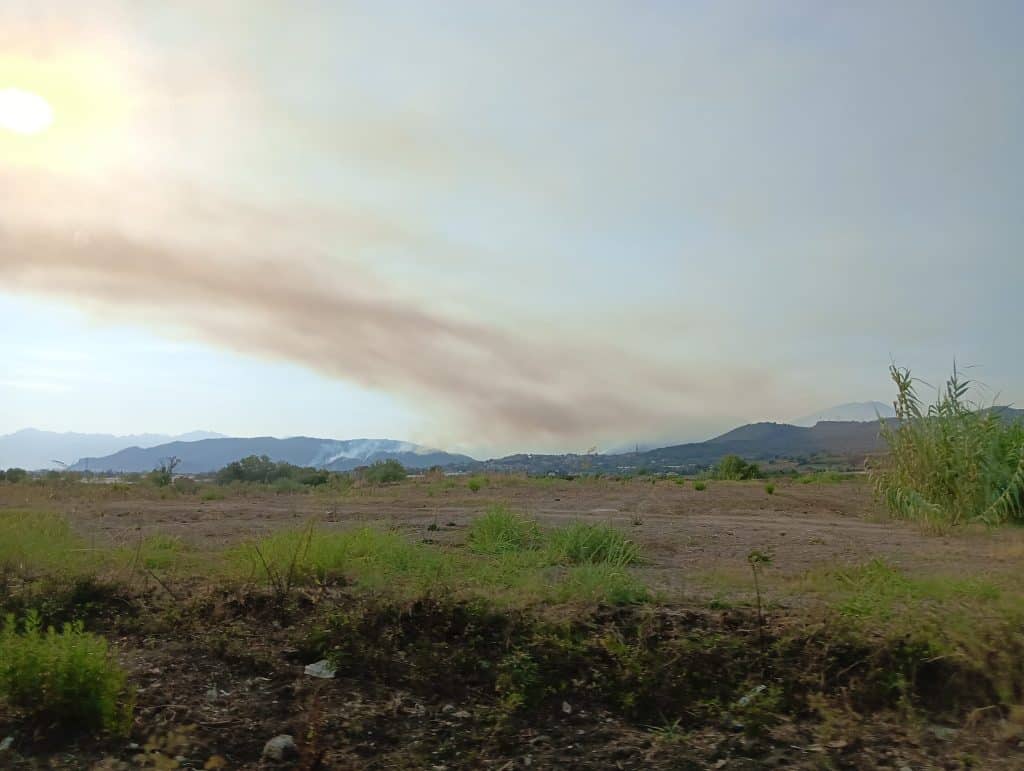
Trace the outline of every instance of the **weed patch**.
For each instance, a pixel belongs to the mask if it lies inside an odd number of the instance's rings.
[[[570,565],[605,564],[621,567],[640,562],[640,548],[636,543],[628,539],[621,531],[609,526],[584,523],[574,523],[566,527],[557,529],[549,533],[547,550],[553,563]]]
[[[513,512],[502,506],[494,506],[488,512],[474,520],[470,527],[467,543],[470,550],[476,553],[493,555],[540,548],[541,542],[541,531],[536,521]]]

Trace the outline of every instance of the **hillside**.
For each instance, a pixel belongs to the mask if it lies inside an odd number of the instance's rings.
[[[276,461],[340,471],[348,470],[380,460],[396,459],[409,468],[428,468],[432,466],[475,462],[470,457],[432,449],[406,442],[384,439],[369,439],[339,440],[305,437],[281,439],[270,437],[250,438],[219,438],[188,442],[172,442],[147,448],[131,447],[103,457],[84,458],[72,467],[76,470],[91,469],[95,471],[144,472],[159,466],[164,459],[174,455],[182,460],[177,470],[182,473],[205,473],[215,471],[236,460],[251,455],[266,455]]]
[[[582,471],[601,471],[607,473],[644,469],[655,471],[692,471],[715,464],[725,455],[736,454],[749,460],[764,461],[774,458],[841,458],[851,464],[861,463],[866,455],[883,449],[877,422],[822,422],[809,428],[786,424],[765,422],[744,425],[707,441],[663,447],[643,452],[602,455],[551,455],[519,454],[483,462],[477,466],[486,469],[535,473],[578,473]]]

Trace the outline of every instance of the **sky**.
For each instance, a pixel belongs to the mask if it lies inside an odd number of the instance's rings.
[[[750,420],[786,420],[840,402],[893,398],[886,370],[893,360],[934,384],[957,362],[984,385],[983,399],[1024,404],[1023,305],[1024,164],[1023,5],[1013,2],[387,2],[65,2],[0,0],[0,433],[24,428],[126,433],[210,430],[236,435],[400,438],[483,456],[516,451],[582,451],[637,442],[699,440]],[[4,90],[41,97],[52,111],[41,130],[13,130],[4,117]]]

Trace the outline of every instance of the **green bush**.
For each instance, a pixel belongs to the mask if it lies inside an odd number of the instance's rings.
[[[609,526],[584,523],[575,523],[550,533],[548,549],[552,562],[559,564],[581,565],[586,564],[606,564],[616,566],[626,566],[640,561],[640,551],[638,545],[629,539],[621,531]]]
[[[477,492],[489,483],[488,482],[487,478],[482,476],[476,476],[468,478],[467,482],[467,487],[473,492]]]
[[[702,480],[696,480],[693,485],[694,490],[701,491],[706,490],[707,486],[706,482]]]
[[[746,480],[758,478],[761,474],[759,465],[744,461],[739,455],[731,454],[723,457],[713,471],[713,478],[721,480]]]
[[[191,495],[197,493],[200,487],[199,483],[190,477],[181,476],[174,479],[173,484],[174,489],[181,493]]]
[[[106,641],[101,637],[85,632],[80,623],[66,624],[59,632],[52,627],[42,631],[37,613],[29,612],[20,632],[13,616],[8,616],[0,633],[0,702],[30,723],[43,727],[56,726],[63,730],[99,729],[120,733],[129,728],[132,701],[127,691],[125,674],[111,658]]]
[[[5,480],[12,483],[16,483],[24,481],[29,477],[28,472],[24,469],[15,467],[13,468],[8,468],[5,473]]]
[[[775,486],[772,482],[765,485],[765,492],[769,495],[773,495],[775,491]]]
[[[971,381],[961,379],[956,368],[934,404],[925,409],[915,390],[915,382],[909,370],[891,366],[890,374],[897,387],[896,421],[882,421],[881,433],[889,448],[888,455],[874,463],[871,470],[875,488],[895,516],[922,522],[938,529],[973,521],[995,524],[1006,521],[1024,522],[1024,424],[1006,422],[993,410],[984,408],[968,399]]]
[[[391,459],[376,462],[362,471],[362,478],[366,481],[372,484],[385,484],[403,481],[407,476],[407,471],[398,460]]]
[[[498,554],[539,548],[542,539],[540,529],[536,521],[515,513],[502,506],[493,506],[488,512],[477,518],[471,523],[467,542],[470,550],[479,554]]]

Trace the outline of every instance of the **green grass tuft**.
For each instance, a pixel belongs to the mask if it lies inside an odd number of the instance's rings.
[[[540,528],[536,521],[525,517],[499,505],[494,506],[471,523],[467,543],[470,550],[475,553],[493,555],[539,548],[542,540]]]
[[[610,526],[585,523],[575,523],[551,532],[548,538],[548,552],[552,561],[557,564],[575,565],[594,564],[606,564],[620,567],[634,564],[640,561],[640,550],[638,545],[629,539],[620,531]]]
[[[73,534],[67,521],[63,516],[52,513],[22,510],[0,511],[0,576],[9,574],[25,576],[43,572],[74,572],[87,568],[97,555],[86,550],[83,543]]]

